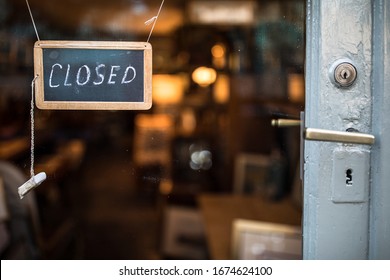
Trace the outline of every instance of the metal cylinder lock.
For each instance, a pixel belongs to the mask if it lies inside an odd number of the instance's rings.
[[[357,77],[357,71],[355,67],[351,62],[347,61],[343,60],[345,61],[336,61],[332,66],[330,69],[329,74],[332,81],[336,86],[341,87],[350,87],[355,81]]]

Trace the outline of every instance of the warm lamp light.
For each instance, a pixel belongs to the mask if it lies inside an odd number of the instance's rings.
[[[213,66],[217,68],[224,68],[226,64],[226,58],[225,60],[226,55],[226,51],[225,47],[222,43],[218,43],[213,46],[211,50],[212,56]]]
[[[192,77],[193,81],[203,87],[207,87],[208,86],[216,81],[217,74],[215,70],[213,68],[203,67],[204,66],[196,68],[192,74]]]
[[[153,95],[153,102],[160,105],[175,104],[180,103],[183,97],[185,84],[186,84],[183,77],[178,75],[157,74],[153,76],[153,81],[152,85]]]
[[[293,73],[295,74],[289,74],[288,79],[288,96],[291,102],[302,102],[304,101],[305,89],[305,83],[303,74],[297,74]]]
[[[229,77],[226,75],[220,74],[215,82],[213,96],[215,101],[220,104],[223,104],[228,102],[230,97],[230,84]]]
[[[156,114],[152,115],[146,114],[138,114],[135,119],[135,124],[137,128],[144,129],[159,129],[167,132],[169,129],[173,127],[173,122],[172,118],[168,115],[164,114]]]
[[[218,58],[224,57],[225,55],[225,47],[221,44],[217,44],[213,46],[211,52],[212,50],[212,53],[213,57]]]

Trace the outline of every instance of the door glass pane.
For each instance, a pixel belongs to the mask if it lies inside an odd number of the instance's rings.
[[[304,109],[305,1],[301,0],[214,0],[171,0],[162,2],[158,0],[96,0],[74,1],[29,0],[40,40],[123,41],[146,41],[148,37],[153,49],[153,107],[145,111],[119,111],[35,110],[35,172],[45,171],[49,178],[33,192],[42,238],[53,240],[53,247],[37,247],[44,258],[128,259],[300,258],[299,241],[301,206],[299,171],[300,143],[299,127],[272,127],[272,119],[297,119]],[[24,1],[0,0],[0,140],[0,159],[12,164],[28,178],[30,165],[30,113],[31,85],[34,73],[33,47],[37,37]],[[250,240],[240,233],[253,223],[255,229]],[[66,242],[55,242],[57,231],[65,228]],[[238,219],[250,221],[236,224]],[[31,257],[28,251],[21,258]]]

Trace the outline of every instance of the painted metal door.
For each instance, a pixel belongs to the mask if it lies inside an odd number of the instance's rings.
[[[307,0],[306,106],[304,127],[308,130],[317,128],[326,130],[351,133],[352,136],[375,136],[375,142],[361,143],[319,141],[323,135],[318,136],[316,141],[304,140],[304,179],[303,256],[307,259],[390,259],[390,120],[387,115],[390,109],[390,0]],[[347,68],[337,68],[341,64]],[[343,83],[346,78],[349,82]],[[332,140],[332,135],[327,135]]]

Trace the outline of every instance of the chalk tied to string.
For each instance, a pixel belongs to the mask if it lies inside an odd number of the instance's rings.
[[[31,106],[30,110],[31,130],[31,155],[30,153],[31,158],[30,173],[31,178],[18,188],[18,193],[21,199],[29,192],[33,189],[40,185],[47,177],[45,172],[41,172],[36,175],[35,176],[34,169],[34,159],[35,139],[34,110],[35,106],[34,101],[34,92],[36,79],[40,76],[36,75],[32,81],[31,86]]]
[[[46,181],[46,174],[45,172],[41,172],[36,175],[32,177],[21,186],[18,188],[18,192],[20,199],[23,199],[25,195],[33,189],[40,185],[45,179]]]
[[[45,172],[41,172],[35,175],[34,170],[34,160],[35,138],[35,133],[34,110],[35,106],[34,101],[34,95],[35,83],[39,75],[36,75],[32,81],[31,86],[31,106],[30,110],[31,132],[31,155],[30,153],[31,158],[30,173],[31,178],[18,188],[18,192],[20,199],[23,199],[25,195],[33,189],[40,185],[47,177]],[[38,41],[40,41],[40,38],[37,29],[28,0],[26,0],[27,7],[31,18],[32,22]]]

